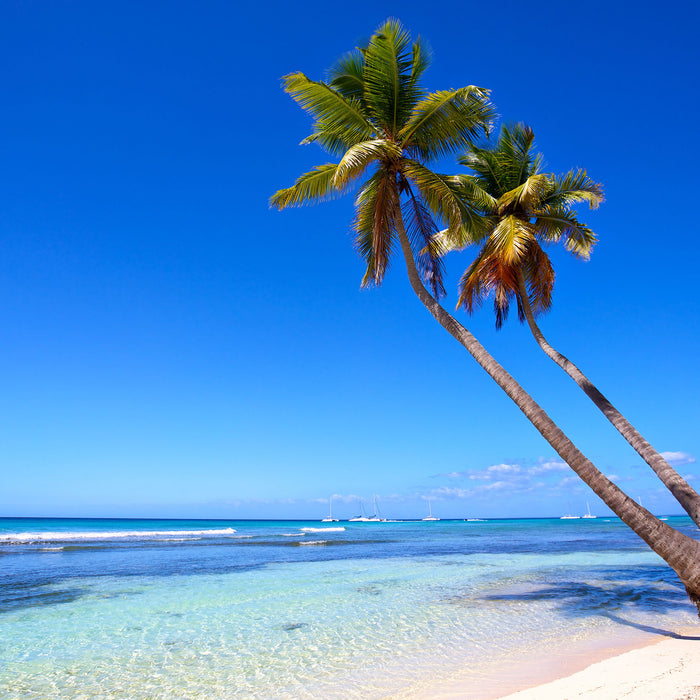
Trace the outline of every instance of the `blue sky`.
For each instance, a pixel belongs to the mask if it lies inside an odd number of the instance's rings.
[[[333,493],[335,514],[348,518],[376,494],[385,516],[423,516],[428,496],[439,517],[511,517],[607,510],[559,459],[518,410],[413,297],[398,259],[381,289],[359,290],[363,268],[351,245],[351,197],[318,207],[278,212],[268,209],[268,196],[328,157],[315,146],[299,147],[311,121],[280,88],[280,76],[299,69],[314,79],[391,15],[430,43],[435,57],[424,82],[429,90],[476,84],[488,88],[502,118],[530,123],[550,171],[582,167],[605,186],[606,201],[598,211],[581,213],[601,241],[587,264],[552,249],[557,275],[553,310],[540,324],[550,341],[583,369],[649,440],[700,489],[698,323],[696,243],[700,233],[693,206],[698,196],[697,6],[687,3],[639,4],[632,13],[621,3],[460,3],[443,9],[417,2],[304,3],[256,3],[240,9],[227,2],[15,2],[0,8],[2,60],[0,270],[0,516],[318,517]],[[604,472],[656,513],[681,512],[643,462],[513,318],[497,333],[489,307],[472,317],[458,316]],[[449,258],[447,309],[454,309],[457,279],[470,260],[470,252]]]

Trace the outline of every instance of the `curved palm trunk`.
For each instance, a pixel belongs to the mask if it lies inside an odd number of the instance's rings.
[[[532,334],[543,351],[572,378],[627,441],[652,469],[696,524],[700,528],[700,495],[687,483],[641,435],[580,370],[577,366],[556,350],[548,343],[535,321],[523,278],[520,274],[518,280],[520,302]]]
[[[464,346],[481,366],[515,403],[552,447],[577,474],[606,504],[610,509],[672,567],[684,585],[690,599],[697,606],[700,616],[700,542],[684,535],[658,519],[628,496],[596,468],[578,449],[546,413],[515,380],[485,349],[474,336],[446,311],[430,294],[423,284],[418,272],[412,250],[402,221],[400,209],[395,208],[394,221],[407,267],[408,276],[412,289],[434,318],[456,339]]]

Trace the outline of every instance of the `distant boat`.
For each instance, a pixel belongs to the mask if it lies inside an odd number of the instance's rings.
[[[378,511],[376,500],[376,495],[373,500],[374,504],[374,512],[372,516],[367,516],[365,512],[364,507],[361,502],[361,508],[362,514],[349,519],[348,522],[386,522],[386,519],[381,518]]]
[[[560,517],[561,520],[570,520],[581,519],[581,516],[578,516],[569,514]]]
[[[321,520],[321,522],[339,522],[337,518],[333,518],[332,511],[332,495],[329,500],[329,513],[328,517]]]
[[[429,515],[421,520],[426,521],[438,521],[441,519],[432,515],[431,502],[430,498],[429,500],[428,498],[429,511]]]
[[[591,515],[589,503],[587,501],[587,513],[583,515],[583,519],[595,519],[598,517],[592,514]]]

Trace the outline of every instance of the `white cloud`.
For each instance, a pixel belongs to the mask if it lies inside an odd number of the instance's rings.
[[[496,464],[488,467],[486,471],[490,473],[519,473],[521,470],[521,466],[514,464]]]
[[[502,464],[491,465],[485,469],[478,471],[469,473],[468,478],[472,480],[491,480],[494,478],[510,475],[517,475],[523,472],[523,468],[517,464],[502,463]]]
[[[530,474],[534,475],[558,472],[569,470],[570,468],[565,462],[557,461],[547,461],[539,464],[539,465],[532,467],[528,470]]]
[[[695,463],[696,461],[695,457],[689,453],[677,451],[666,451],[659,454],[672,466],[677,466]]]
[[[472,495],[473,491],[454,487],[441,487],[432,491],[432,495],[440,498],[441,497],[446,499],[463,498],[467,498]]]

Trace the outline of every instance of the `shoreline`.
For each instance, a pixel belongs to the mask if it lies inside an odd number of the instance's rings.
[[[482,686],[472,672],[458,674],[433,685],[419,689],[415,686],[408,694],[397,697],[415,700],[571,700],[575,699],[596,700],[700,700],[700,625],[675,632],[646,631],[643,635],[607,644],[579,647],[574,643],[567,653],[543,658],[544,650],[534,653],[508,669],[508,676],[495,681],[492,676]]]
[[[697,700],[700,696],[700,636],[684,637],[666,639],[593,663],[580,671],[544,684],[503,696],[497,700],[557,700],[579,698],[594,700],[617,700],[623,697],[630,700]]]

